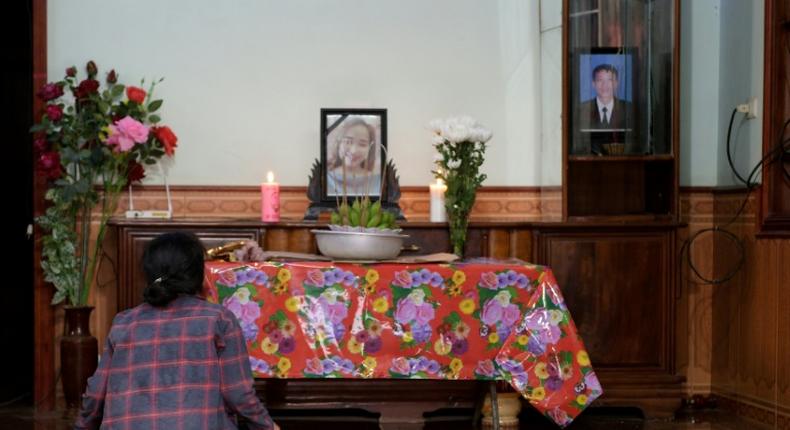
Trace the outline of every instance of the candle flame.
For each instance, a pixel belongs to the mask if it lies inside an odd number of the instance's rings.
[[[444,185],[444,183],[442,179],[441,178],[437,178],[436,183],[438,185]]]
[[[272,171],[269,171],[267,174],[267,182],[269,183],[273,183],[274,181],[274,175]]]

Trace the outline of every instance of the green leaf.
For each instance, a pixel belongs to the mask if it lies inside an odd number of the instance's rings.
[[[161,100],[155,100],[148,104],[148,112],[154,112],[162,106],[163,100],[159,99]]]
[[[161,118],[157,115],[151,115],[148,117],[148,121],[154,124],[156,124],[160,122],[161,120]]]
[[[113,85],[111,92],[113,98],[120,97],[123,93],[125,88],[124,85],[118,84],[114,86]]]

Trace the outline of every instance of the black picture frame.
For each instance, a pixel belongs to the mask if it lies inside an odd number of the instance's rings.
[[[383,204],[388,201],[386,188],[387,142],[387,109],[349,108],[322,108],[320,112],[321,190],[320,202],[334,205],[343,195],[343,184],[345,184],[345,193],[349,200],[368,195],[372,201],[381,200]],[[371,173],[360,176],[350,173],[343,164],[340,153],[344,144],[353,146],[355,148],[346,150],[347,158],[355,157],[359,160],[348,161],[361,163],[355,169],[365,169],[367,165]],[[370,141],[367,157],[361,151],[361,145],[366,139]],[[346,131],[350,133],[357,133],[359,136],[340,135]],[[351,143],[344,143],[345,138]]]
[[[570,60],[569,92],[568,93],[571,116],[569,126],[571,139],[569,150],[571,155],[624,155],[644,152],[637,149],[644,122],[639,115],[643,110],[638,107],[646,101],[642,90],[638,52],[636,47],[591,47],[577,49],[572,52]],[[607,114],[609,120],[603,121],[596,100],[597,90],[593,80],[593,74],[597,66],[609,66],[616,71],[618,81],[611,110]]]

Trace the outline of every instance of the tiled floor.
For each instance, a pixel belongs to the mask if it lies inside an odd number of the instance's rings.
[[[575,423],[568,427],[569,430],[734,430],[750,429],[759,430],[770,428],[755,423],[739,420],[727,412],[715,410],[705,411],[681,412],[675,421],[645,421],[640,418],[614,412],[592,410],[580,417]],[[58,412],[33,414],[32,409],[24,407],[0,408],[0,429],[19,430],[61,430],[70,429],[70,424],[73,420],[62,412]],[[359,419],[351,421],[336,417],[331,422],[316,420],[300,420],[293,417],[283,417],[279,422],[283,430],[310,429],[377,429],[378,425],[373,420]],[[529,430],[558,429],[539,415],[535,416],[528,413],[521,416],[521,429]],[[425,428],[430,430],[447,429],[459,430],[464,429],[472,429],[471,425],[461,422],[438,418],[426,424]],[[272,411],[276,418],[277,412]]]

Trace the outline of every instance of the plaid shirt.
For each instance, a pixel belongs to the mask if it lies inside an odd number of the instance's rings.
[[[273,423],[267,411],[255,395],[248,353],[238,321],[231,312],[219,305],[211,304],[195,296],[181,296],[162,309],[144,304],[118,314],[114,320],[97,371],[89,380],[82,407],[75,429],[170,429],[237,429],[231,414],[235,413],[246,418],[250,429],[273,429]]]

